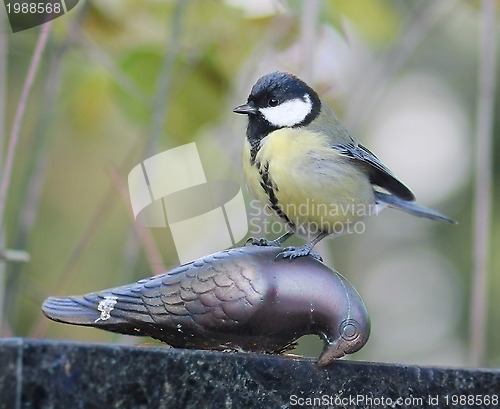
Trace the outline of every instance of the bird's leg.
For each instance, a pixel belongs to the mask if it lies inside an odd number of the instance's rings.
[[[322,261],[322,259],[320,255],[311,251],[314,246],[329,234],[325,232],[322,232],[316,237],[308,243],[304,245],[298,247],[290,246],[283,249],[275,258],[290,258],[291,261],[294,258],[310,255],[317,260]]]
[[[264,246],[281,247],[283,242],[285,241],[294,234],[294,232],[290,230],[281,236],[277,238],[274,240],[270,241],[264,238],[258,239],[251,237],[247,240],[246,244],[250,244],[258,246]]]

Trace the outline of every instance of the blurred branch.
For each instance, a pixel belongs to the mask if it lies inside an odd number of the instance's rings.
[[[11,180],[11,176],[17,145],[19,141],[21,127],[28,100],[34,80],[40,64],[42,55],[46,45],[53,20],[42,25],[41,30],[28,71],[14,119],[9,141],[3,175],[0,186],[0,227],[4,225],[4,219],[7,195]]]
[[[72,44],[73,33],[77,30],[88,9],[88,3],[84,3],[78,10],[77,16],[70,21],[68,32],[69,36],[65,36],[65,40],[56,47],[54,47],[49,59],[48,75],[45,84],[43,99],[44,102],[36,128],[37,132],[34,141],[34,146],[31,152],[31,156],[27,162],[29,167],[26,173],[23,185],[26,189],[21,202],[23,207],[20,213],[19,224],[15,241],[15,248],[25,248],[29,234],[35,222],[38,211],[39,204],[48,161],[47,149],[51,135],[50,131],[50,127],[54,120],[56,106],[62,77],[61,73],[63,57]]]
[[[82,257],[99,229],[104,223],[105,218],[111,209],[115,198],[114,190],[110,186],[93,215],[91,220],[86,230],[76,245],[59,276],[58,284],[53,290],[53,294],[60,294],[71,281],[77,270],[77,266]],[[31,335],[32,337],[37,338],[41,337],[47,328],[48,320],[41,316],[35,325]]]
[[[24,159],[27,169],[20,186],[19,202],[21,207],[15,233],[15,238],[11,241],[14,248],[23,249],[27,248],[29,239],[37,218],[49,161],[49,148],[54,132],[51,132],[55,117],[61,81],[64,77],[61,73],[64,57],[67,51],[74,43],[72,34],[85,16],[88,9],[88,1],[78,9],[76,17],[69,20],[68,33],[61,42],[50,47],[51,53],[47,55],[48,67],[46,77],[43,81],[45,85],[42,99],[44,103],[41,108],[33,136],[32,148]],[[5,301],[9,307],[6,314],[11,322],[17,322],[17,314],[22,310],[18,307],[21,297],[21,283],[24,278],[22,271],[26,268],[26,264],[18,264],[10,266],[9,286],[10,290],[6,297]]]
[[[156,152],[163,130],[170,103],[173,68],[178,57],[186,10],[188,2],[184,0],[177,0],[170,22],[171,29],[170,36],[170,41],[166,41],[166,47],[164,57],[157,81],[156,92],[152,105],[152,118],[149,136],[145,151],[146,158]]]
[[[50,55],[48,74],[44,84],[46,84],[43,99],[44,103],[42,108],[40,118],[36,127],[37,131],[34,140],[33,147],[30,151],[27,160],[28,168],[22,185],[25,190],[21,195],[23,197],[16,236],[14,243],[17,248],[25,248],[30,231],[36,220],[42,190],[48,162],[47,150],[49,135],[49,128],[54,116],[61,75],[60,76],[62,57],[66,48],[67,42]]]
[[[13,335],[13,334],[10,327],[8,326],[6,321],[3,321],[3,323],[0,319],[0,334],[4,334],[1,336],[9,338],[14,336]]]
[[[0,171],[3,167],[3,152],[5,131],[6,127],[5,122],[6,100],[6,87],[7,65],[7,38],[5,34],[6,24],[6,15],[0,15]],[[3,312],[4,306],[4,300],[6,281],[6,263],[2,260],[0,260],[0,338],[7,332],[2,329],[7,326],[6,320],[4,324]],[[0,251],[3,251],[5,247],[5,232],[0,222]]]
[[[103,224],[114,203],[116,198],[114,187],[111,182],[110,185],[104,194],[99,204],[96,208],[86,229],[82,236],[77,243],[69,257],[64,267],[60,273],[57,287],[53,289],[54,294],[58,294],[62,293],[64,289],[71,281],[77,270],[78,265],[93,239]],[[41,315],[30,335],[35,338],[39,338],[44,334],[49,322]],[[130,163],[132,157],[136,155],[137,147],[136,145],[128,152],[119,169],[123,168]]]
[[[0,249],[0,260],[2,261],[15,262],[29,262],[31,258],[30,257],[29,253],[25,252],[27,251],[20,250]]]
[[[149,96],[125,73],[120,68],[106,53],[102,51],[96,43],[82,30],[80,26],[76,25],[74,31],[72,31],[72,37],[81,44],[92,58],[106,69],[117,84],[125,90],[137,101],[149,107],[151,102]]]
[[[114,168],[111,173],[111,179],[120,194],[132,220],[132,225],[144,248],[151,267],[152,267],[154,276],[155,275],[161,274],[165,269],[160,253],[150,230],[141,226],[135,222],[130,204],[130,200],[128,192],[128,187],[124,180],[126,179],[119,169]]]
[[[13,166],[17,147],[19,140],[22,123],[26,107],[34,80],[40,64],[42,55],[46,45],[52,22],[52,20],[42,26],[40,33],[33,55],[21,95],[13,123],[8,146],[4,165],[2,168],[2,177],[0,183],[0,250],[3,250],[5,241],[4,233],[6,204],[8,191],[10,186]],[[0,124],[2,128],[0,142],[3,146],[3,135],[5,112],[5,101],[6,57],[6,49],[5,38],[3,34],[5,30],[5,24],[3,16],[0,30],[1,42],[0,56],[2,61],[0,70],[2,96],[0,97],[1,103],[0,110],[2,115]],[[0,332],[3,327],[3,311],[5,291],[5,263],[0,261]]]
[[[413,14],[409,22],[402,26],[407,27],[406,31],[400,35],[397,42],[393,48],[387,52],[385,56],[381,58],[382,63],[367,71],[367,78],[355,87],[354,91],[346,117],[345,122],[353,132],[357,133],[382,96],[393,77],[404,65],[426,35],[441,19],[445,17],[456,4],[456,0],[441,0],[437,2],[429,1],[421,3]]]
[[[7,37],[5,34],[6,27],[5,22],[5,17],[3,14],[0,18],[0,169],[4,168],[3,167],[3,155],[4,139],[6,126],[5,121],[6,99],[6,88],[7,66]]]
[[[476,120],[476,167],[474,205],[474,268],[473,275],[470,332],[471,350],[470,360],[473,365],[483,365],[485,356],[486,335],[487,278],[489,266],[491,199],[492,201],[492,153],[493,137],[496,66],[496,19],[495,0],[483,0],[481,11],[481,26],[478,86],[479,90],[477,103]]]
[[[302,67],[302,76],[306,82],[312,81],[313,77],[314,52],[316,43],[316,34],[318,22],[319,4],[318,0],[302,0],[302,4],[303,10],[301,18],[301,41]]]
[[[180,41],[182,34],[188,2],[184,0],[177,0],[171,17],[169,26],[171,27],[170,37],[170,41],[166,41],[166,47],[162,64],[157,80],[156,91],[152,104],[152,111],[151,124],[147,141],[144,150],[144,157],[146,158],[152,155],[157,151],[160,140],[164,130],[164,126],[170,103],[172,79],[173,69],[178,56],[180,45]],[[132,269],[136,265],[139,253],[138,248],[138,242],[132,228],[129,231],[125,249],[126,266]],[[152,264],[151,268],[156,268]]]

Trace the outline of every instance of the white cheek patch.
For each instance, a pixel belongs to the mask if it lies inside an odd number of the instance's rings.
[[[271,124],[277,127],[289,127],[294,126],[302,122],[312,110],[312,103],[309,95],[305,94],[304,99],[298,98],[287,101],[274,107],[261,108],[260,111],[266,120]]]
[[[114,307],[117,302],[117,297],[115,296],[106,296],[98,305],[97,310],[101,312],[100,317],[95,320],[94,323],[96,323],[99,321],[103,321],[108,320],[111,316],[110,314]]]

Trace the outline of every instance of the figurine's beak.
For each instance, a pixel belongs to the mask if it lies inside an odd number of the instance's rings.
[[[341,358],[346,354],[345,350],[346,346],[341,337],[340,339],[332,343],[327,343],[318,359],[317,363],[319,367],[325,367],[330,365],[334,363],[335,359]]]

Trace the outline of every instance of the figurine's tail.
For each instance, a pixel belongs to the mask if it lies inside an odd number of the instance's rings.
[[[452,219],[433,209],[417,204],[417,203],[408,201],[401,199],[394,195],[381,192],[375,190],[375,194],[377,201],[385,204],[390,207],[398,209],[406,212],[418,217],[422,217],[437,221],[443,221],[448,222],[454,224],[458,223]]]
[[[100,312],[96,309],[99,303],[97,296],[86,295],[86,296],[51,297],[47,298],[42,305],[42,311],[47,317],[55,321],[79,325],[93,325],[100,316]]]
[[[141,298],[131,292],[129,288],[122,287],[82,296],[54,297],[50,297],[45,300],[42,306],[43,313],[49,318],[55,321],[77,325],[90,326],[113,330],[124,333],[133,333],[133,323],[136,319],[143,323],[153,322],[151,317]]]

